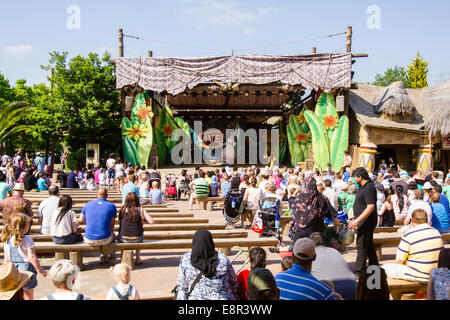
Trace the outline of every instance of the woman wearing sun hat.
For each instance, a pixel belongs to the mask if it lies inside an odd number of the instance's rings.
[[[24,300],[23,293],[23,287],[27,284],[28,280],[32,277],[33,273],[28,271],[18,270],[14,264],[10,262],[0,265],[0,300]]]

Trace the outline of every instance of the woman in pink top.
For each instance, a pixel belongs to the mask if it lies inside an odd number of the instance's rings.
[[[408,197],[404,194],[403,193],[403,186],[399,185],[397,185],[391,198],[395,215],[396,220],[401,219],[405,219],[407,215],[409,206],[409,202]]]

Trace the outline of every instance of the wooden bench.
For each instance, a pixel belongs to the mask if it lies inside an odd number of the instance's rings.
[[[163,240],[145,241],[141,243],[114,243],[104,246],[91,246],[84,243],[78,244],[62,245],[46,242],[37,242],[34,248],[37,253],[42,252],[55,252],[55,259],[61,259],[65,257],[64,253],[68,253],[71,261],[82,269],[83,265],[83,252],[110,252],[121,251],[121,262],[129,265],[131,269],[134,269],[133,258],[133,250],[156,250],[179,249],[192,249],[192,239],[179,239],[175,240]],[[249,248],[256,246],[262,247],[267,246],[277,246],[278,240],[274,238],[263,238],[253,239],[234,238],[230,239],[214,239],[215,247],[221,250],[226,249],[225,252],[230,251],[232,247],[236,246]],[[0,243],[0,250],[3,250],[3,243]]]
[[[160,207],[156,207],[144,205],[142,206],[147,212],[151,213],[152,212],[178,212],[179,210],[178,208]],[[81,211],[85,204],[82,204],[74,203],[72,208],[74,211],[79,210],[81,213]],[[36,211],[38,210],[38,206],[32,206],[32,210]],[[121,207],[121,205],[116,205],[117,212],[118,211],[119,211]]]
[[[419,291],[424,291],[426,294],[427,287],[427,283],[421,283],[414,281],[399,279],[388,278],[387,281],[388,281],[389,291],[392,296],[393,300],[401,300],[404,294],[416,293]]]
[[[374,234],[374,245],[377,255],[379,261],[382,261],[382,246],[396,245],[398,246],[402,237],[402,234],[396,233],[376,233],[378,234]],[[446,233],[448,234],[441,234],[442,237],[444,241],[450,241],[450,233]]]
[[[224,197],[220,196],[218,197],[201,197],[196,199],[197,202],[207,202],[206,205],[206,210],[211,211],[213,210],[213,203],[215,202],[219,202],[224,201]]]

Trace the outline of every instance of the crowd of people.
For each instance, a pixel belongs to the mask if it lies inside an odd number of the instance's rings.
[[[244,209],[241,218],[241,227],[249,227],[262,198],[270,195],[289,204],[289,212],[293,217],[290,235],[292,242],[287,256],[280,260],[281,271],[274,276],[266,267],[266,251],[262,248],[253,248],[249,253],[251,268],[236,275],[233,267],[227,256],[216,251],[209,230],[199,230],[194,234],[192,250],[181,257],[176,290],[176,299],[242,299],[294,299],[307,300],[364,299],[374,293],[362,288],[369,266],[380,266],[373,243],[374,230],[378,227],[392,227],[400,221],[404,224],[398,231],[403,235],[397,250],[396,264],[382,264],[380,273],[385,277],[429,282],[429,298],[448,299],[450,286],[449,249],[445,249],[442,235],[449,232],[450,212],[449,208],[450,174],[431,170],[425,173],[406,172],[400,165],[382,165],[374,172],[359,167],[352,171],[349,166],[344,166],[340,172],[334,172],[329,164],[325,170],[303,171],[300,166],[293,168],[266,167],[261,169],[253,166],[243,169],[226,167],[207,171],[197,166],[192,173],[184,169],[174,178],[180,183],[175,198],[180,199],[183,193],[189,194],[188,209],[192,209],[195,200],[204,197],[226,197],[235,189],[242,193]],[[104,168],[100,165],[74,170],[67,176],[67,188],[85,188],[97,193],[97,200],[86,203],[78,219],[73,209],[71,195],[61,195],[58,186],[46,182],[46,175],[42,176],[44,189],[40,189],[38,180],[36,189],[48,192],[49,197],[40,203],[37,215],[41,226],[40,232],[51,236],[54,244],[70,244],[83,241],[89,245],[101,247],[114,242],[143,242],[143,222],[155,223],[142,205],[162,203],[163,195],[161,174],[156,166],[150,169],[123,163],[111,155]],[[17,290],[24,299],[33,299],[33,291],[37,284],[36,275],[48,276],[35,254],[33,241],[27,234],[31,226],[33,214],[30,201],[24,199],[25,183],[16,180],[13,185],[8,183],[7,174],[0,174],[1,207],[4,226],[0,240],[5,243],[5,269],[28,279],[19,285]],[[43,299],[88,299],[89,297],[71,291],[78,271],[68,260],[56,261],[49,273],[57,291]],[[337,226],[343,222],[355,231],[357,256],[355,266],[352,271],[340,252],[330,246],[327,231],[330,226]],[[112,271],[118,284],[108,292],[108,299],[129,299],[140,298],[136,288],[130,285],[130,272],[125,266],[117,265]],[[118,214],[115,205],[107,200],[109,192],[118,192],[122,195],[122,205]],[[103,263],[114,258],[114,253],[103,250],[99,261]],[[379,297],[389,297],[388,287],[379,292]],[[140,252],[136,251],[135,264],[141,264]],[[118,234],[113,233],[117,219],[120,224]],[[83,233],[79,224],[86,225]]]

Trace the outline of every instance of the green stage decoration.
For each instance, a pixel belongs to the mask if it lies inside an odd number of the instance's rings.
[[[291,165],[296,167],[297,163],[304,162],[308,158],[309,154],[308,149],[311,142],[311,131],[308,124],[305,120],[303,112],[298,116],[293,115],[295,114],[291,114],[289,118],[289,123],[287,126],[287,133],[289,149],[291,157]]]

